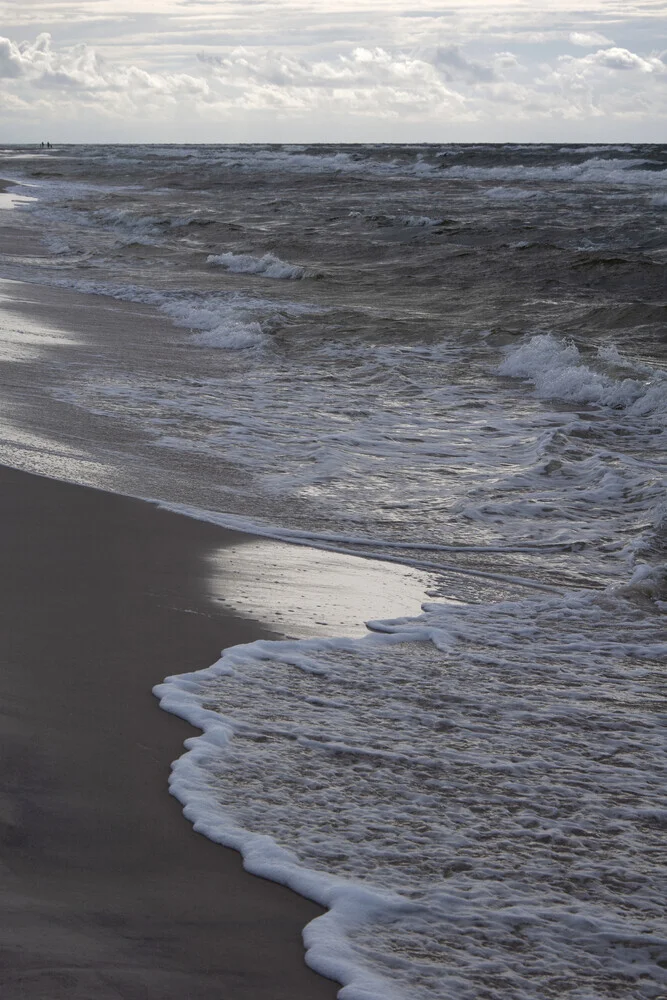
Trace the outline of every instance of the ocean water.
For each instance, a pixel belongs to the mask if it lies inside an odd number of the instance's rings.
[[[228,650],[210,669],[167,679],[156,691],[162,705],[204,730],[174,767],[171,787],[200,831],[243,852],[247,868],[291,886],[328,907],[304,932],[309,964],[342,983],[344,1000],[585,1000],[664,997],[667,993],[665,676],[667,403],[666,294],[667,146],[65,146],[48,151],[17,147],[0,149],[0,176],[15,181],[13,219],[31,250],[3,247],[0,278],[68,288],[92,298],[89,326],[32,335],[18,318],[0,346],[5,391],[0,461],[156,499],[177,510],[277,539],[376,559],[428,573],[432,584],[421,614],[370,623],[364,638],[327,636],[256,643]],[[120,301],[133,305],[135,319],[114,338],[94,318]]]

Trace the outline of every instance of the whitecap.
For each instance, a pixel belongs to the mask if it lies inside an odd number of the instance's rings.
[[[268,278],[288,280],[298,280],[308,276],[305,268],[301,266],[287,263],[270,253],[266,253],[262,256],[258,257],[248,254],[235,254],[230,252],[217,255],[208,255],[207,263],[223,267],[231,273],[258,274]]]

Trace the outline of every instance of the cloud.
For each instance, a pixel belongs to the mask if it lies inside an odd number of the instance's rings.
[[[599,50],[584,57],[576,58],[565,55],[560,58],[560,62],[564,65],[571,74],[579,74],[584,77],[592,77],[600,68],[614,71],[637,71],[641,73],[661,75],[667,73],[667,64],[658,56],[643,57],[624,48],[613,47]]]
[[[23,61],[20,53],[17,47],[7,38],[0,37],[0,77],[5,78],[16,78],[23,75]]]
[[[577,116],[580,120],[602,118],[617,122],[642,120],[648,123],[646,139],[653,142],[656,131],[665,128],[665,81],[667,66],[664,61],[656,56],[643,57],[626,49],[612,47],[577,57],[562,54],[553,66],[545,68],[545,74],[540,81],[540,87],[546,95],[560,93],[563,109],[571,116]]]
[[[566,33],[534,50],[506,45],[500,50],[479,40],[463,45],[439,19],[436,31],[396,41],[399,29],[385,21],[382,44],[359,44],[352,40],[333,41],[329,35],[269,47],[253,34],[248,45],[232,45],[219,35],[197,52],[184,41],[168,53],[159,44],[161,37],[173,37],[172,27],[140,49],[138,34],[115,38],[105,51],[93,44],[63,44],[44,32],[29,42],[0,37],[0,120],[59,122],[87,122],[88,134],[99,134],[100,122],[113,122],[113,131],[104,134],[120,141],[134,127],[145,142],[189,137],[197,125],[199,138],[217,140],[222,123],[236,123],[244,138],[260,142],[267,136],[267,123],[284,122],[283,136],[290,140],[364,138],[366,128],[387,142],[452,137],[454,128],[476,128],[480,138],[515,136],[542,138],[550,123],[606,121],[611,138],[618,138],[617,124],[631,119],[646,122],[646,137],[656,134],[656,124],[665,120],[664,88],[667,66],[661,57],[611,44],[575,56],[565,51],[576,32]],[[332,135],[326,123],[336,120],[340,132]],[[554,127],[553,136],[562,141],[567,136]],[[373,36],[365,14],[364,33]]]
[[[644,58],[624,48],[613,47],[608,49],[600,50],[593,54],[591,60],[599,65],[615,70],[636,70],[647,73],[664,73],[667,69],[665,63],[659,57],[652,57]]]
[[[614,44],[612,40],[597,32],[584,33],[575,31],[569,34],[569,41],[574,45],[587,48],[592,48],[598,46]]]
[[[282,52],[257,52],[244,48],[236,49],[224,57],[201,53],[198,60],[210,68],[214,82],[226,92],[236,105],[255,108],[272,107],[301,109],[326,107],[358,114],[375,114],[380,117],[432,112],[445,108],[463,108],[465,98],[447,85],[437,65],[417,56],[390,52],[380,47],[371,48],[360,47],[329,60],[304,60]]]
[[[176,97],[180,95],[207,96],[208,86],[205,80],[186,74],[161,74],[151,73],[132,65],[119,67],[110,65],[93,49],[85,44],[60,52],[53,50],[49,33],[41,33],[34,42],[15,43],[4,37],[0,37],[0,77],[22,81],[30,86],[54,92],[64,91],[104,95],[122,94],[139,98],[149,96]]]
[[[300,87],[351,88],[399,85],[403,87],[431,86],[441,88],[443,82],[463,81],[467,83],[490,82],[497,78],[493,67],[465,58],[458,46],[450,45],[412,54],[401,52],[391,52],[380,46],[372,47],[358,46],[349,53],[340,54],[332,59],[306,60],[278,51],[271,50],[260,52],[242,46],[223,57],[205,53],[198,54],[199,61],[212,67],[218,79],[231,83],[241,81],[266,82],[277,86]]]
[[[451,81],[462,79],[472,83],[484,82],[489,83],[497,79],[496,74],[492,66],[486,65],[478,61],[466,58],[462,53],[461,46],[452,44],[447,46],[437,48],[432,57],[432,62],[446,79]]]

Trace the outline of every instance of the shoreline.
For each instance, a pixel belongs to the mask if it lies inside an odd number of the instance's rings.
[[[236,617],[209,596],[207,555],[225,545],[243,543],[242,535],[160,509],[146,502],[1,466],[0,475],[1,531],[5,565],[2,617],[3,622],[0,821],[5,909],[0,936],[0,983],[7,1000],[41,997],[106,1000],[111,997],[210,1000],[224,998],[334,998],[338,987],[305,966],[301,931],[322,909],[281,886],[244,873],[239,855],[196,834],[167,790],[170,762],[181,754],[183,740],[199,731],[160,709],[150,689],[168,675],[208,667],[225,647],[270,635],[253,622]]]

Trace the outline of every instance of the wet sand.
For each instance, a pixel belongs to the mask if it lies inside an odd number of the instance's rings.
[[[321,910],[286,889],[244,873],[238,855],[196,835],[167,791],[168,764],[180,754],[182,741],[196,731],[159,708],[150,688],[167,675],[210,665],[222,647],[259,637],[260,627],[233,616],[210,598],[205,556],[222,545],[243,542],[243,536],[157,509],[147,503],[0,467],[0,539],[2,558],[0,677],[0,993],[4,1000],[237,1000],[334,1000],[338,987],[305,967],[300,931]],[[218,560],[217,594],[226,583]]]

